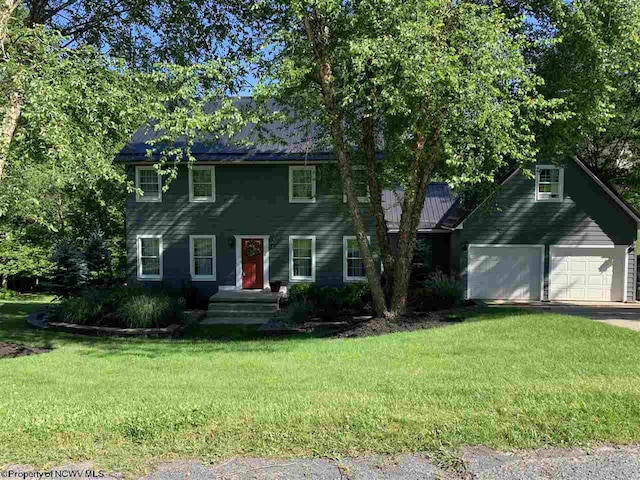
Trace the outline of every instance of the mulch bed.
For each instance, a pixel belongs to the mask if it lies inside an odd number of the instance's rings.
[[[394,321],[387,321],[383,319],[375,318],[349,326],[343,330],[336,333],[334,336],[338,338],[349,338],[375,336],[380,335],[398,332],[406,332],[447,326],[453,322],[447,321],[447,317],[434,312],[418,316],[406,316]]]
[[[45,353],[51,351],[50,349],[33,347],[28,347],[23,345],[0,342],[0,358],[11,358],[30,355]]]
[[[348,316],[336,318],[332,321],[322,321],[318,319],[295,325],[288,325],[277,320],[271,321],[261,327],[260,331],[266,335],[310,334],[317,337],[336,338],[350,338],[374,336],[398,332],[407,332],[447,326],[459,322],[455,315],[464,309],[452,309],[433,312],[417,313],[406,315],[395,321],[388,321],[377,318]]]

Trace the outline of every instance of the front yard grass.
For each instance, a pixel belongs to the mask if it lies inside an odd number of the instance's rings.
[[[640,334],[576,317],[500,310],[471,314],[467,321],[443,328],[348,340],[308,339],[253,339],[246,335],[216,340],[100,339],[26,329],[23,316],[42,307],[50,298],[35,297],[0,304],[0,341],[52,347],[52,353],[0,360],[0,464],[27,463],[38,467],[88,459],[109,470],[141,473],[147,461],[187,457],[213,461],[236,456],[343,456],[374,452],[438,451],[470,444],[482,444],[498,448],[518,448],[640,442]]]

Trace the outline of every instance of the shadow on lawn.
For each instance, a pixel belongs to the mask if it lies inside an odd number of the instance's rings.
[[[195,351],[215,354],[245,352],[279,352],[295,350],[300,345],[300,341],[327,338],[326,333],[313,333],[284,336],[266,336],[258,331],[259,325],[230,325],[202,326],[198,324],[187,325],[183,338],[175,339],[109,337],[99,337],[76,335],[67,333],[34,329],[26,324],[25,317],[30,313],[44,309],[48,304],[45,300],[26,300],[0,303],[0,341],[54,349],[65,346],[86,347],[80,354],[95,357],[103,357],[128,355],[155,358]],[[516,308],[510,309],[505,308],[497,309],[479,305],[476,309],[450,313],[448,324],[494,320],[517,315],[531,315],[537,313]]]

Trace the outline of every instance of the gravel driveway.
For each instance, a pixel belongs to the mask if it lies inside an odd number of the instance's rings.
[[[469,480],[514,480],[518,479],[529,480],[556,479],[573,480],[625,480],[640,479],[640,446],[600,447],[590,451],[579,449],[543,449],[514,453],[505,453],[482,447],[464,448],[458,461],[452,462],[453,468],[435,464],[424,454],[408,454],[393,456],[380,455],[357,458],[329,459],[263,459],[239,458],[218,464],[206,465],[196,461],[175,461],[156,465],[148,476],[140,478],[147,480],[197,480],[302,479],[325,480],[341,479],[366,480],[380,479]],[[53,469],[50,478],[96,478],[111,479],[122,478],[121,474],[94,472],[80,476],[76,473],[94,469],[90,462]],[[21,466],[8,466],[0,477],[9,478],[27,478],[15,473],[34,470]],[[13,471],[12,477],[6,474]]]

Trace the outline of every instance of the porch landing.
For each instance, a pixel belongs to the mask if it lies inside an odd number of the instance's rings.
[[[279,308],[280,300],[283,296],[283,292],[274,293],[267,289],[265,290],[256,290],[220,291],[210,297],[208,309],[206,318],[200,323],[203,325],[261,325],[277,317],[280,312]]]

